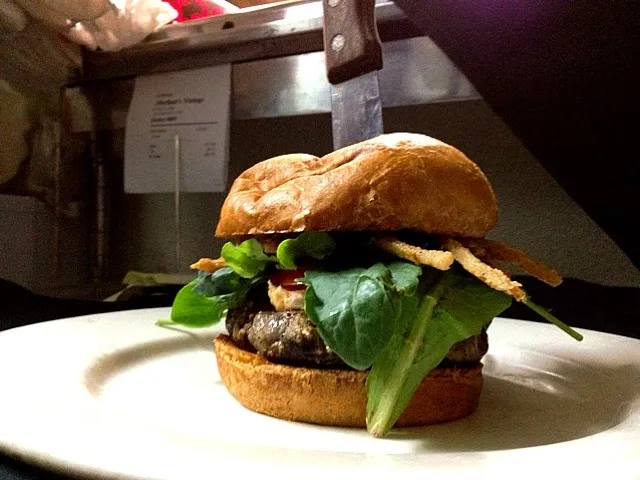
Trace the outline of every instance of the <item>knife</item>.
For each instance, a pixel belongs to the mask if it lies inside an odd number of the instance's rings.
[[[375,0],[323,0],[324,21],[323,33],[327,75],[331,87],[332,128],[334,149],[337,149],[383,134],[382,108],[379,89],[377,70],[382,68],[382,48],[375,20]]]

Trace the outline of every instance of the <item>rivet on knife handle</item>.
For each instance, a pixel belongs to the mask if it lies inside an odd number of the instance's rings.
[[[330,83],[337,84],[366,73],[382,68],[382,48],[375,21],[375,0],[323,0],[324,20],[324,44],[326,60],[327,76]]]

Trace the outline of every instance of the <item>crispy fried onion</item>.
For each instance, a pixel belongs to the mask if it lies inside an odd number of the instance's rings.
[[[480,257],[485,257],[494,261],[505,262],[516,266],[540,280],[554,287],[562,283],[563,279],[555,270],[543,264],[532,259],[524,252],[516,248],[507,245],[501,242],[484,239],[464,239],[460,241],[471,250],[476,255]]]
[[[448,270],[451,266],[454,260],[454,256],[451,252],[438,250],[428,250],[412,245],[391,237],[383,237],[375,240],[375,244],[384,250],[397,256],[418,264],[430,266],[440,270]]]
[[[226,261],[222,258],[214,259],[206,258],[202,258],[190,266],[191,269],[201,270],[208,273],[212,273],[226,266]]]
[[[443,246],[452,253],[456,261],[461,264],[464,269],[482,281],[493,289],[504,292],[512,296],[519,301],[526,300],[526,293],[521,289],[522,285],[518,282],[512,281],[505,273],[498,269],[492,267],[483,262],[477,257],[466,247],[454,239],[449,238],[444,240]]]
[[[493,259],[488,257],[485,252],[481,249],[476,250],[475,248],[468,247],[474,255],[484,263],[485,263],[491,267],[499,270],[503,272],[508,278],[512,278],[512,272],[510,269],[506,268],[504,264]]]

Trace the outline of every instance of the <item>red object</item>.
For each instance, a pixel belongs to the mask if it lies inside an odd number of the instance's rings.
[[[225,14],[226,12],[225,8],[210,0],[163,0],[173,6],[178,13],[177,22],[181,22]]]
[[[308,267],[300,267],[295,270],[279,270],[270,277],[270,280],[274,285],[279,286],[288,290],[304,290],[307,286],[295,280],[304,278],[304,272],[310,268]]]

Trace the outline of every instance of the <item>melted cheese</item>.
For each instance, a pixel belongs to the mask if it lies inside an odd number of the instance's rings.
[[[288,290],[280,286],[275,286],[269,280],[268,285],[268,295],[273,306],[275,307],[276,311],[295,310],[300,310],[304,308],[304,290]]]

